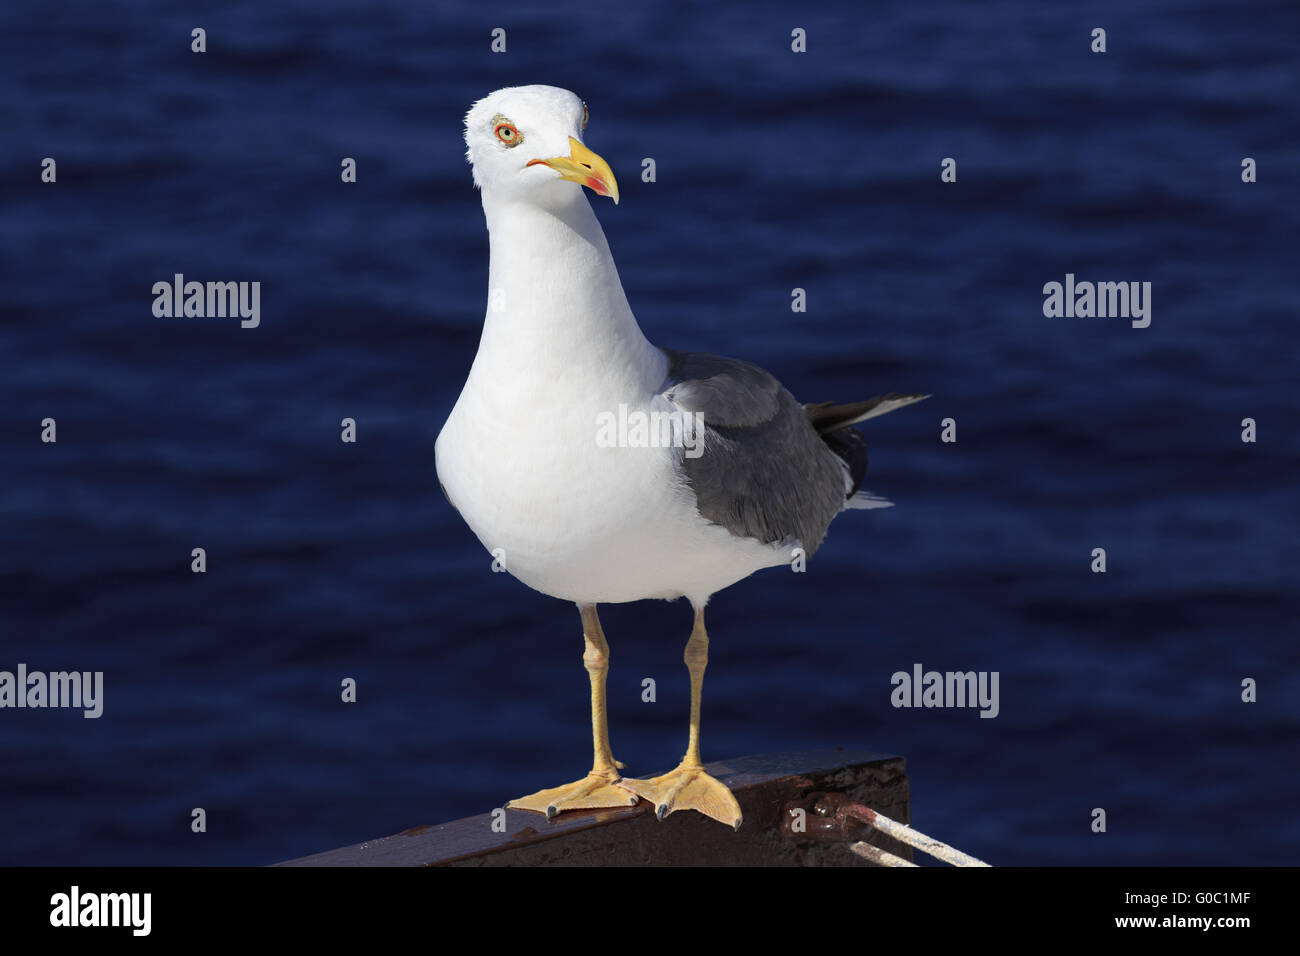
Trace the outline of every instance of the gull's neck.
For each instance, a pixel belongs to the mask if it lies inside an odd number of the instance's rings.
[[[585,196],[569,184],[560,184],[548,204],[497,197],[484,190],[483,203],[490,239],[489,297],[483,332],[474,367],[497,378],[510,375],[521,389],[566,382],[595,400],[638,398],[661,386],[666,370],[666,357],[645,338],[627,302],[607,241]]]

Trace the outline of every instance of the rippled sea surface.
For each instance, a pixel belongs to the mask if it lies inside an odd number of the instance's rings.
[[[1247,3],[670,4],[598,14],[587,4],[314,3],[5,5],[0,35],[0,668],[104,671],[105,714],[0,709],[0,864],[265,864],[497,807],[508,798],[579,776],[590,763],[587,695],[577,611],[503,576],[437,490],[432,444],[473,359],[486,296],[487,236],[461,143],[461,116],[472,101],[506,84],[548,83],[576,90],[592,110],[586,140],[619,174],[623,204],[596,203],[632,305],[652,342],[743,357],[772,369],[801,400],[855,400],[888,391],[932,391],[932,400],[868,424],[873,489],[898,507],[843,515],[804,575],[769,570],[714,597],[704,727],[706,758],[845,744],[907,757],[916,826],[1000,864],[1300,864],[1300,711],[1296,213],[1300,159],[1295,6]],[[614,748],[635,774],[671,767],[685,745],[688,606],[657,602],[606,608]],[[151,285],[173,277],[262,282],[262,322],[153,318]],[[1065,277],[1152,282],[1152,323],[1044,317],[1042,285]],[[924,668],[999,672],[1000,714],[890,706],[891,674]],[[343,156],[359,163],[355,186],[338,181]],[[358,703],[339,702],[342,678],[358,680]],[[358,443],[338,441],[343,417],[358,421]],[[943,157],[958,160],[958,182],[938,181]],[[42,158],[57,159],[57,184],[39,182]],[[193,807],[207,809],[208,833],[189,832]],[[1089,832],[1094,807],[1108,810],[1108,833]],[[1089,52],[1095,26],[1107,28],[1108,53]],[[207,54],[189,52],[192,28],[207,30]],[[507,53],[489,52],[492,28],[507,29]],[[189,572],[192,548],[207,549],[207,573]],[[791,288],[807,289],[807,313],[790,312]],[[792,28],[807,30],[808,53],[790,52]],[[658,182],[639,181],[642,158],[656,159]],[[45,417],[57,420],[57,444],[38,440]],[[1245,156],[1258,162],[1258,183],[1240,181]],[[957,444],[938,441],[946,417],[957,421]],[[1258,680],[1258,703],[1240,702],[1246,677]],[[657,679],[657,703],[640,701],[644,677]],[[1095,547],[1107,551],[1106,574],[1089,571]],[[1258,442],[1240,441],[1245,417],[1257,420]]]

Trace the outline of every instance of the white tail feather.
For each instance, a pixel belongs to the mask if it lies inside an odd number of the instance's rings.
[[[851,509],[870,509],[891,507],[895,504],[888,499],[874,494],[865,490],[861,489],[846,501],[845,507]]]
[[[933,396],[926,394],[912,394],[882,401],[862,415],[843,424],[850,426],[859,424],[865,421],[921,401]]]

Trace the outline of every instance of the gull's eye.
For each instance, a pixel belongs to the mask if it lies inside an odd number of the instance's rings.
[[[519,144],[523,139],[522,135],[514,124],[503,118],[497,118],[494,127],[494,132],[499,141],[508,147],[513,147]]]
[[[583,115],[581,129],[585,130],[589,120],[589,114],[587,106],[583,101]]]

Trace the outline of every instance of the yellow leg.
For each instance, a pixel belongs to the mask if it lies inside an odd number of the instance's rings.
[[[694,809],[711,818],[738,829],[742,822],[742,813],[734,796],[727,787],[705,772],[700,753],[700,735],[702,684],[708,658],[708,637],[704,624],[702,609],[697,609],[693,628],[684,656],[691,682],[690,722],[687,752],[678,767],[666,774],[649,780],[623,779],[619,785],[648,800],[656,806],[656,816],[661,820],[676,810]]]
[[[549,820],[562,811],[634,806],[638,797],[615,785],[620,779],[619,769],[624,766],[613,758],[608,735],[606,700],[606,679],[608,668],[609,648],[599,621],[595,605],[580,605],[585,645],[583,660],[590,677],[594,758],[592,771],[581,780],[559,787],[542,790],[525,797],[509,801],[505,807],[545,813]]]

